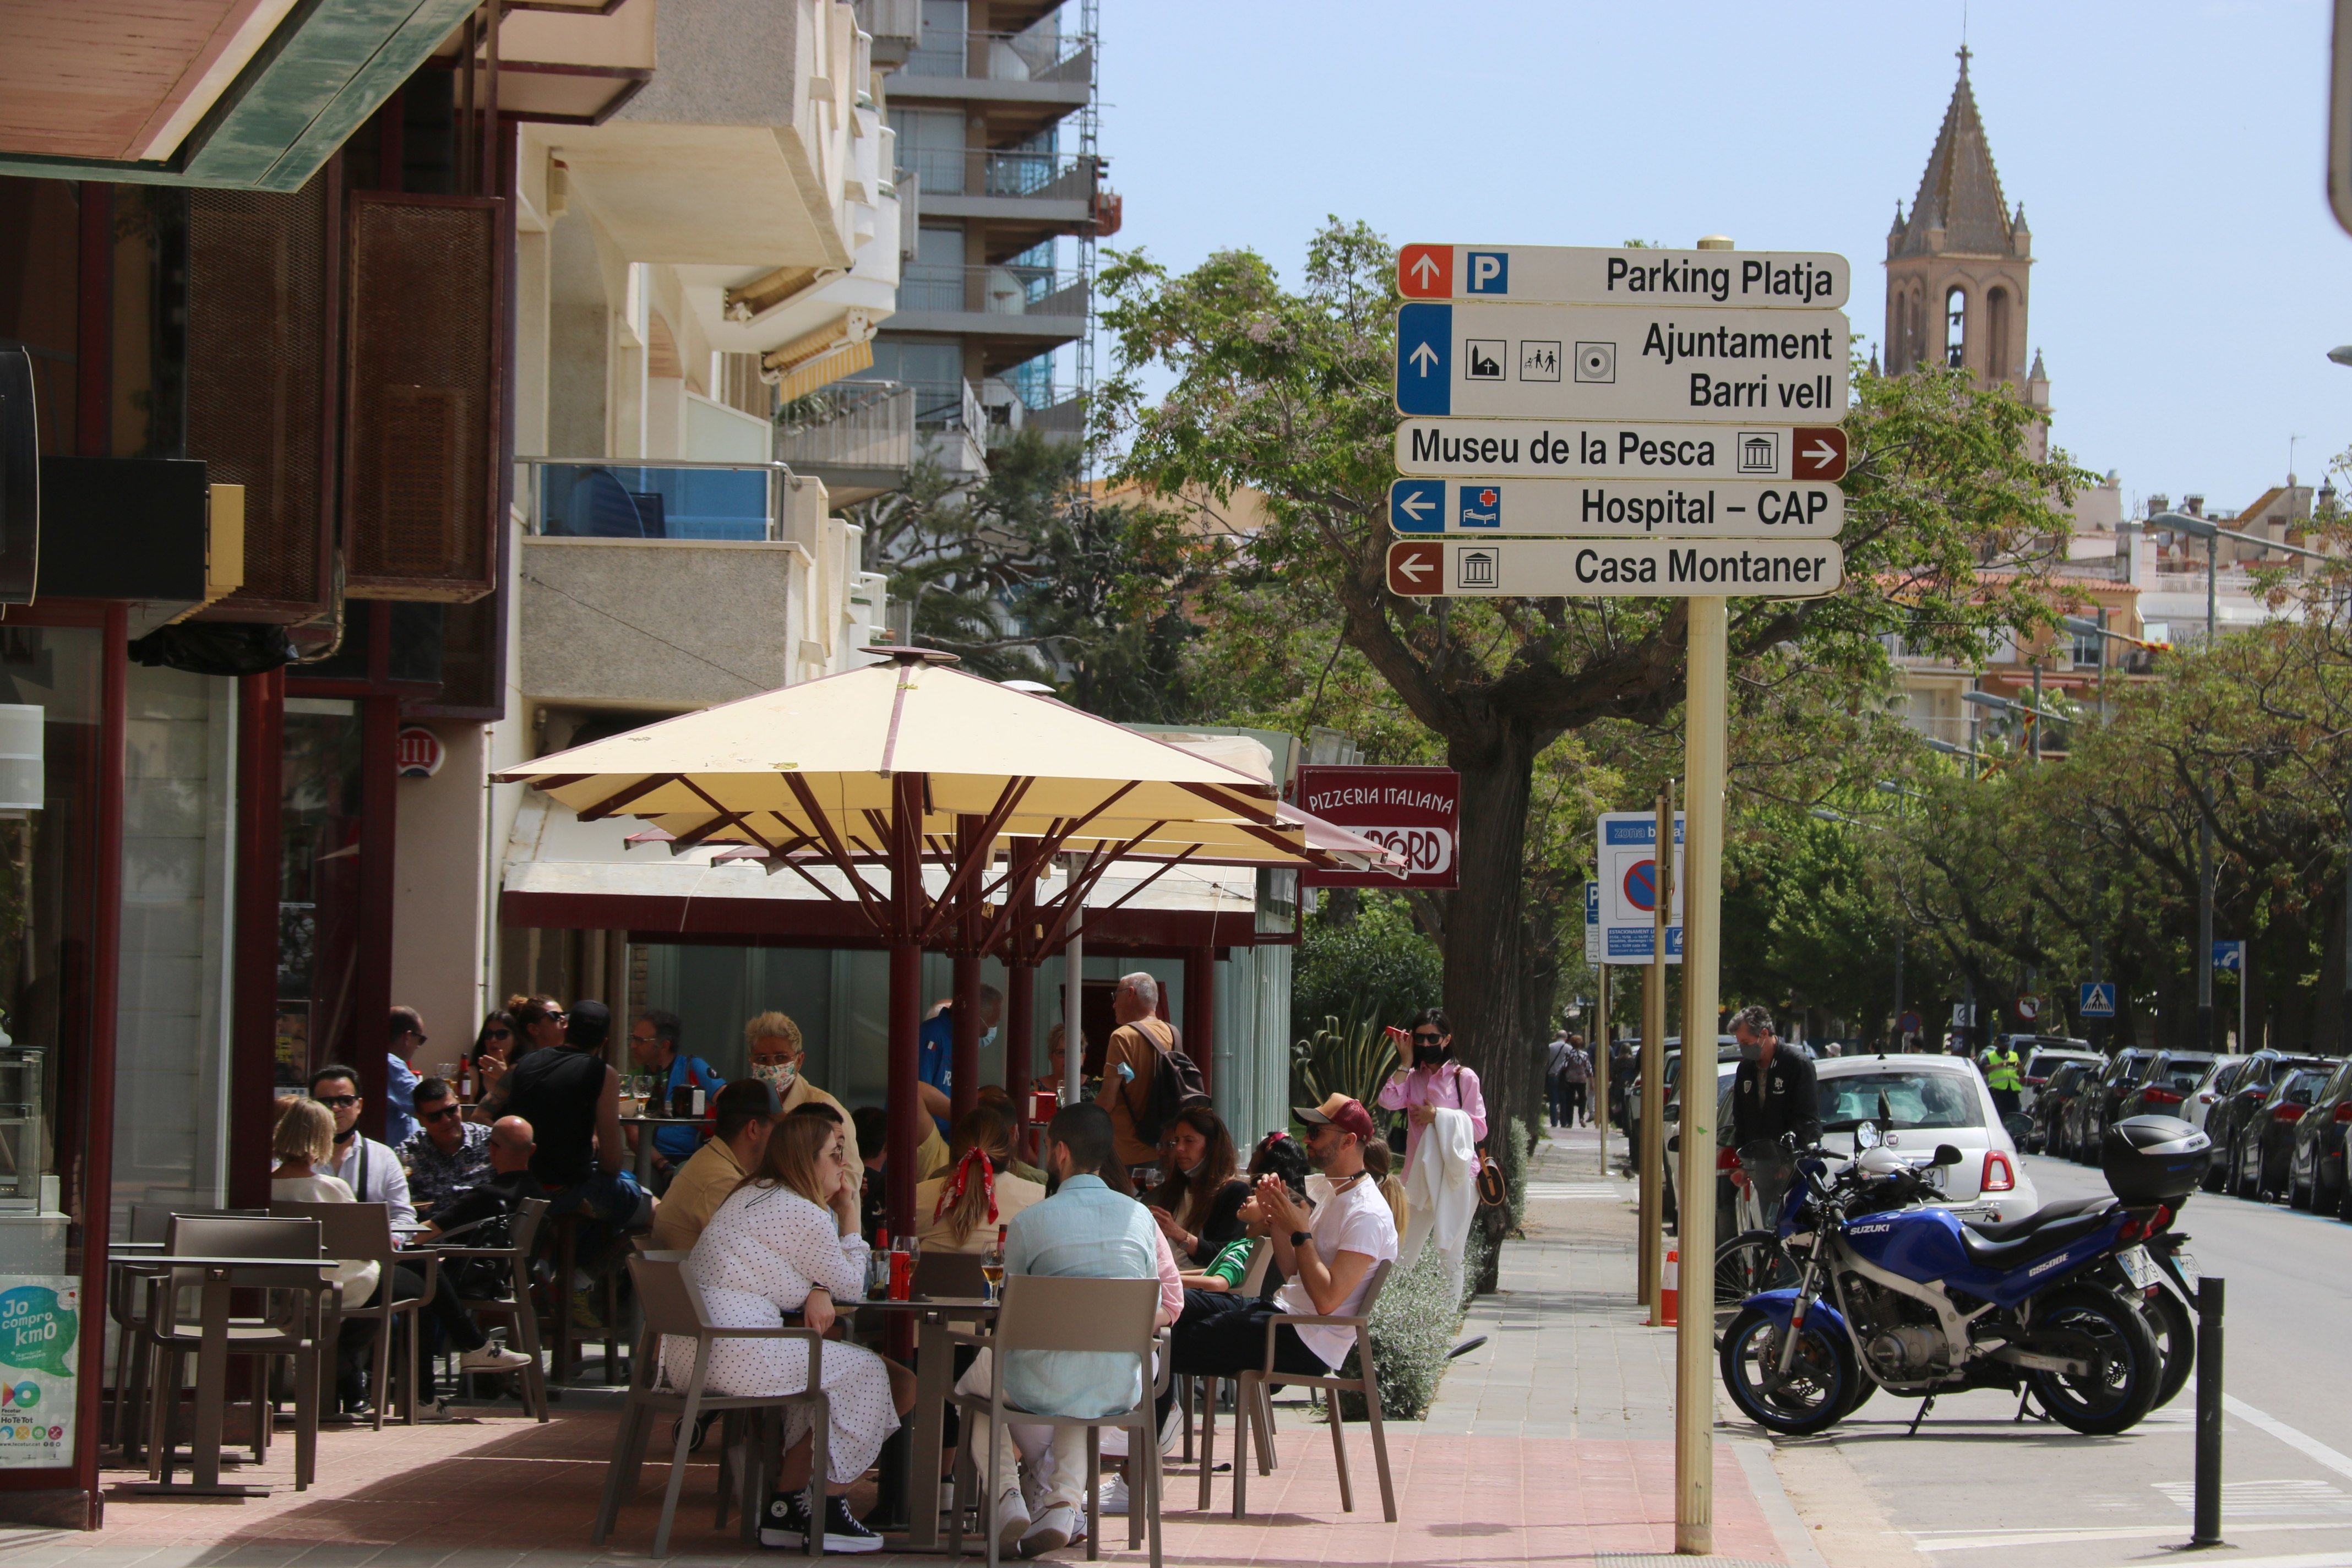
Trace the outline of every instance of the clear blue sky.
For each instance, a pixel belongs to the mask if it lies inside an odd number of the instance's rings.
[[[1690,0],[1641,5],[1516,0],[1408,5],[1378,0],[1102,0],[1103,147],[1125,204],[1125,229],[1113,240],[1181,268],[1222,247],[1257,248],[1294,278],[1305,238],[1328,213],[1368,220],[1393,241],[1613,244],[1633,237],[1682,246],[1717,231],[1745,247],[1840,250],[1855,262],[1853,327],[1875,342],[1883,333],[1885,238],[1896,200],[1911,201],[1951,90],[1962,24],[1961,0],[1787,4]],[[2352,239],[2335,226],[2323,195],[2328,7],[2315,0],[2147,0],[2133,5],[1972,0],[1967,20],[1975,89],[2007,199],[2024,204],[2035,249],[2029,329],[2053,379],[2055,439],[2089,468],[2119,470],[2126,498],[2201,492],[2213,507],[2241,507],[2285,473],[2290,435],[2305,483],[2352,440],[2352,373],[2323,356],[2352,337]]]

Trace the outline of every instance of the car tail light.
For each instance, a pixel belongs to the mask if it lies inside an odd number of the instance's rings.
[[[2336,1123],[2343,1124],[2352,1123],[2352,1099],[2338,1103],[2334,1110],[2333,1119]]]
[[[2180,1103],[2183,1098],[2179,1093],[2162,1088],[2152,1087],[2144,1091],[2144,1100],[2149,1105],[2169,1105]]]
[[[2039,1077],[2026,1076],[2023,1080],[2026,1085],[2038,1088],[2045,1086],[2049,1079],[2045,1077]]]
[[[2015,1188],[2014,1172],[2008,1156],[1999,1151],[1989,1151],[1984,1160],[1979,1190],[1984,1193],[2010,1191]]]
[[[2279,1106],[2273,1113],[2277,1121],[2286,1122],[2293,1122],[2299,1120],[2308,1108],[2303,1105],[2289,1102]]]

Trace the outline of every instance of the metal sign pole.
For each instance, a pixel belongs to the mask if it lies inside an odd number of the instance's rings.
[[[1598,1132],[1598,1163],[1600,1174],[1605,1178],[1609,1173],[1609,1046],[1611,987],[1609,967],[1605,961],[1595,966],[1598,978],[1598,996],[1591,1052],[1592,1066],[1589,1092],[1591,1098],[1590,1110]]]
[[[1682,1282],[1676,1358],[1677,1552],[1712,1553],[1713,1258],[1717,1207],[1715,1056],[1718,992],[1720,866],[1724,827],[1726,773],[1727,600],[1712,596],[1688,600],[1688,637],[1683,976],[1685,1003],[1678,1194]]]
[[[1653,916],[1653,952],[1644,984],[1644,1028],[1640,1139],[1642,1257],[1640,1276],[1651,1325],[1664,1324],[1664,1062],[1667,1025],[1665,959],[1674,887],[1674,795],[1671,783],[1658,797],[1653,865],[1655,868]]]

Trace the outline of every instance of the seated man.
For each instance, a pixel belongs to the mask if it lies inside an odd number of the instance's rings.
[[[620,1129],[618,1074],[601,1057],[609,1031],[611,1012],[601,1001],[583,1000],[572,1006],[561,1047],[534,1050],[522,1058],[507,1075],[505,1111],[529,1121],[537,1136],[530,1171],[549,1191],[551,1221],[577,1212],[589,1222],[576,1243],[574,1276],[570,1281],[572,1323],[583,1330],[602,1329],[590,1286],[615,1254],[621,1234],[650,1225],[651,1205],[626,1167],[627,1148]]]
[[[1099,1173],[1114,1158],[1110,1118],[1097,1105],[1066,1106],[1046,1128],[1046,1157],[1059,1184],[1055,1194],[1025,1210],[1009,1222],[1005,1260],[1006,1275],[1158,1279],[1161,1277],[1164,1242],[1142,1205],[1106,1185]],[[1133,1358],[1117,1352],[1020,1352],[1006,1357],[1003,1385],[1011,1402],[1041,1414],[1084,1415],[1110,1415],[1132,1407],[1143,1392],[1142,1373]],[[1051,1471],[1034,1522],[1016,1481],[1018,1458],[1012,1432],[996,1433],[999,1496],[995,1517],[1000,1550],[1013,1546],[1025,1557],[1064,1547],[1081,1532],[1080,1503],[1086,1468],[1086,1433],[1079,1427],[1050,1428]],[[982,1386],[989,1372],[977,1364],[961,1387]],[[984,1416],[975,1422],[975,1447],[991,1440]],[[1164,1285],[1160,1321],[1172,1317]]]
[[[650,1240],[655,1250],[690,1251],[716,1209],[761,1163],[782,1106],[772,1083],[749,1077],[726,1085],[717,1095],[715,1134],[678,1167],[655,1215]]]
[[[1265,1367],[1267,1320],[1277,1313],[1344,1316],[1359,1311],[1374,1265],[1398,1256],[1395,1217],[1365,1168],[1363,1148],[1377,1136],[1370,1118],[1360,1101],[1334,1094],[1318,1106],[1294,1111],[1307,1126],[1306,1145],[1309,1161],[1330,1184],[1310,1215],[1278,1175],[1262,1177],[1253,1200],[1264,1216],[1274,1250],[1274,1263],[1287,1281],[1271,1300],[1197,1316],[1188,1313],[1174,1341],[1173,1370],[1177,1374],[1229,1376]],[[1274,1370],[1303,1375],[1328,1376],[1355,1343],[1353,1331],[1337,1326],[1285,1324],[1276,1328]]]
[[[311,1076],[310,1095],[332,1112],[335,1127],[331,1159],[319,1173],[338,1177],[350,1188],[356,1202],[386,1204],[388,1219],[398,1237],[416,1218],[405,1170],[393,1150],[357,1131],[364,1108],[356,1069],[334,1064],[319,1069]]]
[[[523,1199],[541,1195],[541,1188],[529,1168],[535,1146],[531,1124],[520,1118],[508,1115],[488,1128],[485,1148],[490,1171],[483,1180],[448,1200],[434,1215],[425,1233],[425,1239],[434,1239],[486,1220],[513,1216]],[[484,1237],[484,1232],[497,1228],[486,1226],[458,1239],[461,1245],[496,1247],[509,1245],[504,1237]]]
[[[420,1128],[400,1150],[407,1165],[410,1194],[417,1214],[428,1215],[441,1205],[488,1179],[493,1172],[489,1155],[490,1127],[463,1121],[464,1107],[445,1079],[430,1076],[420,1080],[414,1092],[414,1110]]]

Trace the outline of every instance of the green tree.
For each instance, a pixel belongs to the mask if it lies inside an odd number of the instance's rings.
[[[1102,278],[1117,365],[1097,403],[1100,434],[1129,442],[1118,473],[1165,496],[1193,489],[1223,500],[1245,487],[1264,496],[1268,524],[1238,549],[1263,582],[1281,585],[1259,602],[1277,620],[1289,605],[1335,606],[1341,638],[1438,742],[1462,778],[1461,889],[1443,899],[1447,1005],[1504,1121],[1535,1104],[1536,1068],[1523,1043],[1524,880],[1536,761],[1559,738],[1609,719],[1661,725],[1680,704],[1685,626],[1682,600],[1413,600],[1385,589],[1396,297],[1391,248],[1367,226],[1333,220],[1311,243],[1301,288],[1293,292],[1255,253],[1223,251],[1180,278],[1136,252],[1115,257]],[[2029,410],[1954,372],[1862,379],[1862,401],[1847,420],[1854,460],[1847,483],[1847,586],[1821,601],[1734,600],[1729,645],[1736,668],[1795,661],[1829,677],[1876,678],[1886,664],[1882,637],[1896,634],[1922,651],[1973,651],[1988,628],[2040,618],[2031,572],[1990,579],[1979,568],[2065,531],[2055,510],[2082,477],[2063,461],[2034,462],[2025,446]],[[1148,374],[1172,378],[1157,396]]]

